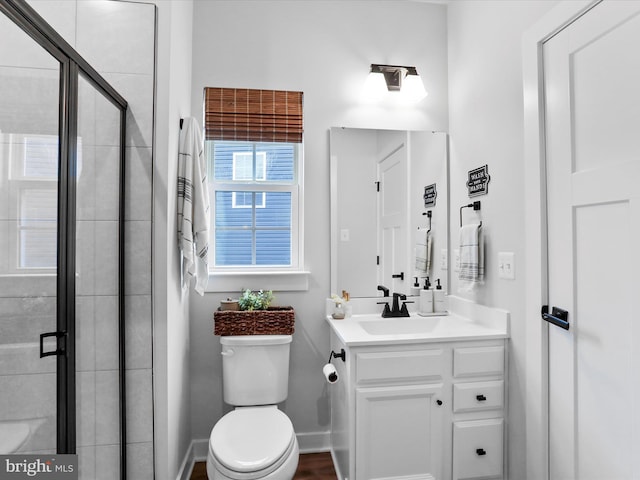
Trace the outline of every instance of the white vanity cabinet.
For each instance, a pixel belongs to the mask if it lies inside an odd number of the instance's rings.
[[[504,430],[506,341],[502,339],[348,346],[332,330],[331,349],[338,352],[345,348],[346,361],[333,360],[340,377],[338,383],[331,385],[332,433],[332,451],[338,475],[341,480],[407,479],[437,480],[461,479],[503,479],[504,464]]]

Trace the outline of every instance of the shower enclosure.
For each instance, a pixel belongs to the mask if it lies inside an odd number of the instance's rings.
[[[0,454],[78,453],[80,479],[126,478],[124,349],[124,146],[126,101],[23,0],[0,0]]]

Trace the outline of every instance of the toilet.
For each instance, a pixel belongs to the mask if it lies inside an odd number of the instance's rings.
[[[277,408],[277,404],[285,400],[288,394],[289,354],[292,335],[244,335],[240,336],[221,336],[223,375],[223,394],[224,402],[236,408],[223,416],[212,429],[207,460],[207,472],[209,480],[226,480],[237,479],[292,480],[298,464],[299,449],[293,425],[285,413]]]

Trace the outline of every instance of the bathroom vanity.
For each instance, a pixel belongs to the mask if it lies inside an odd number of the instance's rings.
[[[453,298],[449,301],[463,313],[437,317],[380,318],[380,314],[355,315],[343,320],[327,319],[331,327],[331,347],[334,352],[345,351],[345,360],[333,359],[340,380],[331,387],[332,433],[332,455],[340,480],[364,480],[396,478],[427,479],[503,479],[506,458],[505,425],[506,416],[508,312],[471,304],[461,299]]]

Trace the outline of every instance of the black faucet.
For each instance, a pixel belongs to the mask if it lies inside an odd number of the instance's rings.
[[[406,303],[406,295],[399,293],[393,293],[393,305],[391,311],[389,308],[388,303],[385,302],[385,307],[381,317],[385,318],[409,317],[410,315],[407,309]],[[399,305],[399,300],[403,301],[401,308]]]

